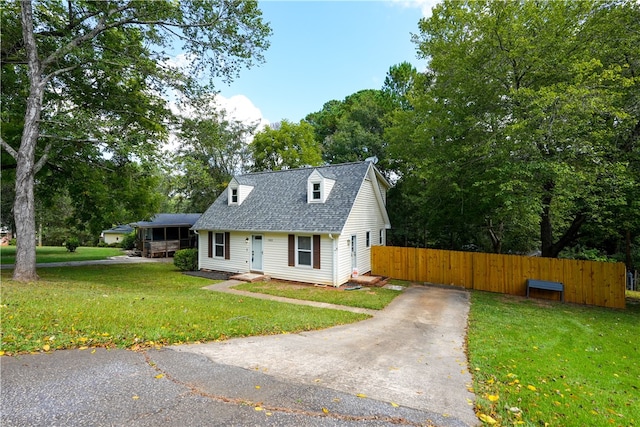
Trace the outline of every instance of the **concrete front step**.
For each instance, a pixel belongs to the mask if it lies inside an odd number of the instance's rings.
[[[351,277],[348,283],[361,285],[364,286],[378,286],[383,278],[379,276],[364,275],[360,275],[355,277]]]
[[[253,283],[255,282],[266,281],[271,279],[267,276],[262,274],[256,273],[242,273],[230,277],[230,279]]]

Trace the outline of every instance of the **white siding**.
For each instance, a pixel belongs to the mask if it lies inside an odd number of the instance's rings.
[[[327,235],[321,235],[320,241],[321,245],[320,256],[320,269],[315,269],[309,266],[298,266],[292,267],[288,266],[288,233],[268,233],[264,235],[264,274],[274,278],[308,283],[332,285],[332,242]]]
[[[331,285],[333,284],[332,254],[333,242],[327,235],[321,235],[320,269],[304,266],[288,267],[288,233],[256,233],[263,236],[263,273],[271,278],[309,283]],[[230,232],[230,259],[226,260],[222,258],[208,258],[208,231],[199,229],[199,268],[236,273],[250,272],[251,237],[254,233]]]
[[[104,243],[108,244],[117,243],[121,243],[125,235],[126,234],[112,233],[104,233]]]
[[[249,242],[244,241],[247,236],[243,235],[245,234],[230,232],[230,259],[226,259],[219,257],[208,258],[208,230],[199,230],[198,241],[198,246],[199,268],[204,269],[236,273],[243,272],[248,272],[250,268],[250,250],[251,240],[249,234]]]
[[[340,278],[348,277],[352,273],[351,264],[351,249],[350,244],[352,235],[357,235],[357,252],[358,274],[364,274],[371,271],[371,248],[366,246],[366,232],[370,231],[370,246],[374,246],[379,245],[379,235],[380,229],[386,229],[385,220],[383,216],[381,208],[375,194],[377,190],[377,182],[367,178],[363,182],[351,212],[347,220],[340,239],[339,248],[340,255],[339,274]]]

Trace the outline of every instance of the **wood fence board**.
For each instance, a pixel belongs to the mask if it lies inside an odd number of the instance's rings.
[[[528,278],[561,282],[565,285],[565,301],[569,302],[617,308],[625,308],[626,270],[624,264],[518,256],[413,248],[374,246],[372,250],[372,274],[419,282],[426,282],[465,287],[465,288],[519,295],[526,295],[526,281]],[[559,292],[532,290],[531,296],[560,300]]]
[[[579,287],[579,282],[581,281],[580,262],[577,260],[566,260],[566,268],[564,268],[562,282],[565,287],[565,301],[575,303],[580,301],[577,295],[577,290]]]
[[[610,307],[619,308],[625,308],[626,288],[626,269],[625,265],[621,263],[616,263],[617,267],[614,272],[611,279],[611,291],[612,301],[610,301]],[[617,285],[618,283],[625,283],[624,288]]]

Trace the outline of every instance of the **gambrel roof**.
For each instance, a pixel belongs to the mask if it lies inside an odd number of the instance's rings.
[[[269,232],[341,233],[354,204],[357,195],[364,181],[370,178],[376,185],[377,197],[386,222],[389,223],[384,204],[384,194],[390,185],[370,162],[359,162],[325,166],[254,173],[233,177],[232,183],[240,188],[250,189],[248,195],[238,204],[229,203],[230,191],[224,191],[192,227],[196,230],[211,230]],[[330,191],[324,203],[308,203],[308,179],[313,174],[333,181]]]

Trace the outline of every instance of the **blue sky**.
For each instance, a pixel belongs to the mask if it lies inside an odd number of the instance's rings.
[[[239,78],[229,85],[220,82],[217,88],[220,92],[220,104],[240,119],[261,120],[265,123],[275,123],[285,118],[296,123],[310,113],[321,110],[324,103],[333,99],[341,100],[351,94],[363,89],[380,89],[390,67],[403,61],[409,61],[419,69],[424,68],[424,60],[417,60],[415,44],[411,42],[411,33],[418,33],[418,20],[429,12],[436,0],[388,1],[274,1],[259,1],[265,22],[269,22],[273,31],[271,46],[265,53],[266,62],[251,69],[242,71]]]

